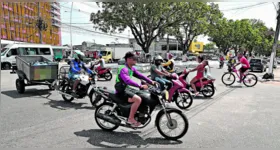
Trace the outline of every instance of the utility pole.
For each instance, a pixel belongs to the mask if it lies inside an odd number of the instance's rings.
[[[40,20],[41,19],[40,14],[40,2],[38,2],[38,19]],[[42,45],[42,31],[43,30],[39,29],[39,34],[40,42]]]
[[[70,18],[70,37],[71,51],[71,57],[73,57],[73,51],[72,38],[72,15],[73,5],[73,1],[71,5]]]
[[[274,38],[274,42],[273,46],[270,60],[269,73],[268,73],[270,77],[268,78],[273,79],[274,79],[273,69],[274,61],[276,55],[276,51],[278,43],[279,34],[280,24],[280,2],[278,2],[277,18],[277,23],[276,30]]]

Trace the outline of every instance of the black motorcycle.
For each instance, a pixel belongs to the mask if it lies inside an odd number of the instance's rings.
[[[165,105],[165,101],[167,100],[169,96],[167,91],[161,92],[158,85],[156,86],[150,86],[148,91],[132,89],[127,89],[133,91],[142,98],[142,102],[137,111],[135,115],[135,119],[142,124],[138,127],[134,127],[127,123],[127,120],[129,116],[132,103],[125,102],[120,99],[116,96],[114,92],[106,91],[108,90],[103,90],[108,96],[105,102],[96,108],[95,116],[95,120],[98,126],[102,129],[108,131],[112,131],[116,129],[120,126],[133,129],[141,129],[147,126],[151,121],[151,115],[153,111],[155,111],[156,106],[161,106],[162,108],[158,113],[156,117],[155,124],[160,134],[167,139],[174,140],[180,139],[187,133],[189,124],[187,118],[182,111],[174,108],[169,108]],[[181,129],[178,135],[174,135],[174,129]],[[174,116],[170,114],[174,114],[179,115],[176,117],[172,117]],[[170,129],[167,133],[164,129]],[[181,119],[182,123],[177,122]],[[171,136],[167,134],[171,132]],[[163,121],[164,118],[168,121]],[[177,127],[180,126],[180,128]]]
[[[77,96],[74,97],[72,94],[74,81],[68,78],[69,67],[67,66],[65,67],[61,67],[60,72],[60,73],[57,80],[53,82],[52,87],[56,90],[61,94],[64,101],[68,102],[72,102],[75,98],[78,99],[82,99],[86,97],[88,95],[92,103],[93,99],[95,99],[96,94],[98,91],[96,85],[96,72],[93,71],[89,74],[83,73],[80,75],[80,79],[81,81],[77,87],[76,94],[77,92]]]
[[[219,68],[220,69],[222,69],[224,65],[224,61],[220,61]]]

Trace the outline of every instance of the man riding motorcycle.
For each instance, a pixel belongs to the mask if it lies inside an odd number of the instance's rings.
[[[77,87],[79,84],[81,80],[80,79],[80,74],[83,68],[87,73],[91,74],[92,72],[86,67],[85,66],[83,62],[82,63],[83,59],[84,55],[85,57],[84,53],[77,51],[76,50],[76,54],[75,59],[70,62],[70,67],[68,75],[69,79],[74,80],[75,80],[75,81],[73,85],[72,94],[74,97],[78,97],[77,93],[76,92]]]
[[[174,57],[171,53],[169,56],[169,60],[165,63],[162,63],[162,66],[166,68],[167,71],[171,73],[174,72],[175,66],[175,62],[173,58]]]
[[[99,71],[103,69],[104,67],[105,69],[105,60],[103,59],[101,54],[98,55],[99,58],[96,63],[95,65],[101,64],[97,67],[97,71]]]
[[[116,91],[116,95],[121,99],[128,102],[133,103],[131,107],[130,114],[127,122],[133,126],[137,127],[138,126],[142,124],[138,122],[137,122],[134,117],[135,114],[142,101],[140,97],[133,92],[128,90],[130,89],[126,87],[128,86],[132,86],[137,87],[141,89],[148,89],[148,85],[141,85],[137,83],[131,79],[132,77],[133,76],[139,79],[142,79],[151,84],[155,84],[155,82],[154,82],[147,77],[138,72],[133,66],[135,65],[137,61],[137,57],[131,52],[127,52],[124,56],[126,64],[119,67],[116,79],[115,89]]]
[[[159,83],[160,83],[161,87],[161,90],[164,90],[164,86],[167,85],[171,86],[171,82],[168,80],[162,77],[165,76],[170,76],[171,74],[166,71],[161,64],[163,61],[162,57],[160,56],[156,56],[155,59],[154,63],[151,67],[151,79]]]

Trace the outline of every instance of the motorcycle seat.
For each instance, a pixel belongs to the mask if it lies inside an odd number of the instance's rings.
[[[129,104],[128,101],[125,101],[121,99],[114,93],[109,93],[109,98],[114,102],[118,104],[124,104],[122,105]]]

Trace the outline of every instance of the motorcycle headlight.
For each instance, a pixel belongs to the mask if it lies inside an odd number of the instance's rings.
[[[162,93],[162,95],[163,99],[168,100],[169,99],[169,95],[168,91],[164,90]]]

